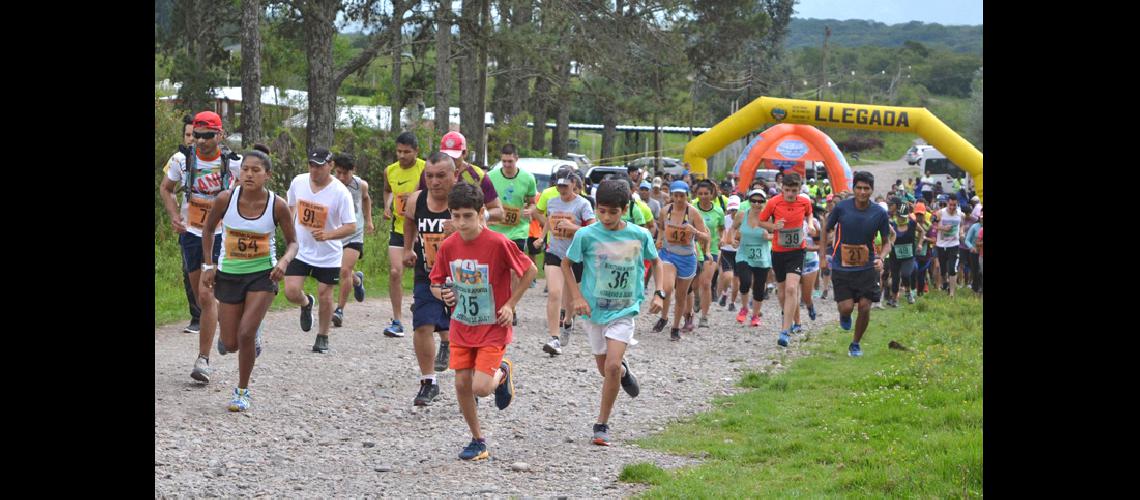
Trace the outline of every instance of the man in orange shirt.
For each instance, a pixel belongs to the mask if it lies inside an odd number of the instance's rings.
[[[761,209],[759,226],[775,233],[776,238],[772,241],[772,267],[778,286],[778,294],[783,310],[782,328],[777,345],[788,347],[789,333],[800,333],[802,330],[799,324],[792,324],[799,305],[800,294],[799,285],[802,273],[806,244],[804,233],[805,221],[812,216],[812,204],[809,197],[800,193],[802,181],[798,173],[788,172],[781,178],[782,190],[781,196],[774,197]]]

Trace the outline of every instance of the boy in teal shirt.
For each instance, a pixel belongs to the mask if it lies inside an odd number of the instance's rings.
[[[585,317],[585,327],[598,370],[604,378],[599,416],[593,427],[593,444],[609,446],[608,421],[616,398],[619,384],[633,398],[639,394],[639,386],[623,357],[627,347],[634,344],[634,319],[639,313],[644,294],[644,285],[641,279],[645,271],[645,261],[649,261],[657,283],[661,282],[661,270],[655,243],[647,230],[622,220],[622,216],[628,209],[631,197],[627,184],[620,180],[606,180],[600,185],[596,193],[597,209],[595,213],[598,222],[576,231],[562,264],[563,273],[572,273],[571,264],[584,263],[581,286],[573,280],[566,280],[565,285],[571,295],[574,313]],[[649,313],[658,313],[663,307],[664,293],[658,290],[652,301]]]

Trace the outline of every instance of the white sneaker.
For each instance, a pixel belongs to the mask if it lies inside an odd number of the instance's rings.
[[[191,375],[192,378],[201,382],[208,383],[211,370],[209,366],[208,359],[200,356],[195,361]]]
[[[558,338],[552,338],[552,340],[543,346],[543,351],[553,356],[562,354],[561,344]]]

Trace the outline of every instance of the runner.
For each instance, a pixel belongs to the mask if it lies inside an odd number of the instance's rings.
[[[969,252],[968,256],[971,268],[975,270],[971,284],[971,288],[977,295],[981,295],[983,282],[982,281],[983,277],[981,272],[980,249],[979,240],[983,224],[982,222],[981,211],[978,211],[977,221],[969,229],[964,239]]]
[[[288,205],[292,211],[299,247],[297,258],[290,262],[285,273],[286,297],[290,302],[301,306],[300,325],[302,331],[310,332],[313,321],[313,306],[319,299],[318,333],[311,351],[324,354],[329,352],[328,332],[332,314],[333,288],[339,281],[343,257],[343,239],[354,233],[357,224],[351,193],[342,183],[331,175],[331,153],[325,148],[317,148],[308,155],[309,173],[299,174],[293,180],[287,193]],[[311,275],[318,281],[318,299],[303,291],[304,280]]]
[[[195,294],[195,286],[191,284],[189,273],[182,269],[183,282],[188,306],[188,310],[191,317],[190,323],[183,329],[184,333],[200,334],[200,320],[201,312]],[[182,120],[182,132],[183,142],[177,147],[177,151],[174,156],[182,155],[180,161],[184,161],[187,154],[191,151],[195,141],[193,134],[194,128],[192,115],[185,115]],[[172,161],[168,161],[163,169],[164,178],[168,174]]]
[[[365,297],[364,278],[363,272],[353,272],[354,267],[359,259],[363,257],[364,233],[366,228],[369,234],[373,234],[375,230],[372,220],[372,203],[367,182],[353,174],[354,160],[352,156],[347,154],[338,154],[333,157],[332,162],[336,178],[347,188],[353,199],[355,218],[358,222],[356,232],[343,240],[343,252],[340,273],[340,290],[337,308],[333,311],[332,322],[336,327],[341,327],[343,322],[343,310],[347,303],[348,293],[347,285],[351,282],[356,302],[363,302]]]
[[[797,172],[789,172],[781,179],[782,195],[774,198],[765,205],[759,216],[759,226],[773,232],[778,236],[772,244],[772,267],[777,283],[778,295],[782,308],[783,316],[782,327],[777,345],[787,347],[790,333],[799,333],[800,329],[793,330],[795,314],[799,307],[801,293],[799,288],[805,257],[804,224],[811,219],[812,209],[810,198],[800,193],[801,179]]]
[[[901,288],[907,288],[907,302],[912,305],[915,301],[913,285],[913,273],[916,266],[914,258],[914,246],[918,232],[917,226],[910,219],[911,215],[909,205],[903,203],[898,209],[890,223],[894,234],[894,242],[890,250],[889,264],[891,268],[891,292],[887,302],[890,307],[898,307],[898,301]]]
[[[759,225],[760,220],[759,215],[765,202],[765,191],[757,187],[748,193],[749,206],[740,210],[735,217],[733,224],[734,243],[737,247],[735,273],[738,279],[741,298],[741,306],[736,318],[737,322],[743,324],[748,317],[748,300],[750,289],[752,292],[752,317],[750,321],[750,327],[760,327],[762,314],[761,309],[762,301],[768,298],[765,282],[772,264],[770,236],[767,230]]]
[[[511,404],[514,394],[514,376],[512,363],[503,356],[514,335],[511,324],[515,308],[529,287],[528,282],[537,275],[537,269],[516,244],[500,233],[484,229],[485,214],[483,194],[478,187],[460,182],[447,196],[447,205],[455,232],[440,243],[436,257],[441,265],[432,267],[430,276],[432,295],[452,309],[450,368],[455,370],[456,399],[472,434],[472,440],[458,456],[464,460],[483,460],[490,456],[481,432],[477,409],[477,399],[494,393],[496,405],[501,411]]]
[[[509,240],[514,241],[521,251],[525,252],[530,218],[525,215],[532,204],[537,191],[535,177],[529,172],[519,169],[517,165],[518,157],[516,147],[509,142],[502,146],[500,153],[501,167],[490,171],[487,175],[498,193],[504,212],[504,220],[499,224],[490,225],[490,229],[506,236]],[[517,317],[512,319],[512,325],[517,327]]]
[[[448,204],[448,195],[457,183],[455,163],[451,156],[437,151],[428,158],[423,174],[428,186],[426,190],[417,190],[410,195],[405,205],[404,220],[404,253],[403,262],[405,267],[414,267],[413,303],[412,308],[414,336],[413,340],[414,350],[421,373],[419,391],[414,400],[414,406],[425,406],[437,397],[440,391],[435,372],[445,371],[449,365],[445,361],[450,359],[449,329],[450,325],[450,311],[431,288],[430,274],[437,260],[437,252],[444,238],[454,231]],[[433,331],[439,334],[440,342],[438,355],[432,338]]]
[[[819,235],[822,224],[816,219],[813,205],[813,216],[809,218],[805,224],[805,251],[800,291],[801,303],[807,307],[809,318],[815,322],[817,315],[814,307],[813,296],[813,290],[820,270],[820,251],[821,247],[818,243],[820,239]],[[800,322],[800,307],[797,303],[792,330],[793,333],[800,333],[802,329]]]
[[[691,283],[697,274],[697,262],[695,238],[701,245],[710,242],[709,231],[696,208],[689,204],[689,185],[682,181],[673,181],[670,185],[672,202],[665,208],[662,217],[658,222],[659,230],[656,242],[660,258],[665,263],[662,275],[665,296],[660,318],[651,331],[661,332],[668,322],[668,306],[672,292],[676,291],[676,303],[670,340],[676,341],[681,339],[679,323],[686,310],[685,298]]]
[[[580,229],[594,223],[595,216],[590,204],[585,197],[577,194],[582,184],[582,180],[577,173],[570,172],[556,180],[556,188],[559,196],[546,201],[540,200],[536,216],[544,227],[544,235],[550,235],[544,258],[544,270],[548,287],[546,314],[548,333],[552,339],[543,346],[543,351],[553,356],[561,354],[563,346],[568,344],[573,322],[571,314],[562,314],[560,310],[569,310],[570,296],[564,292],[565,283],[570,277],[563,274],[561,265],[575,233]],[[572,267],[574,280],[580,283],[582,274],[582,264],[576,264]],[[559,326],[561,330],[561,340],[559,336]]]
[[[727,207],[723,199],[717,198],[715,204],[713,200],[717,195],[715,184],[706,179],[697,183],[696,193],[699,201],[695,204],[699,214],[711,235],[710,241],[701,245],[705,258],[697,282],[697,293],[699,298],[701,315],[698,326],[702,328],[709,328],[708,312],[712,301],[712,286],[719,263],[720,253],[720,243],[725,226],[725,213]]]
[[[957,272],[961,234],[962,213],[958,209],[958,200],[954,197],[946,197],[946,207],[939,211],[938,239],[936,243],[941,274],[943,282],[949,282],[948,292],[950,297],[954,297],[957,285]]]
[[[459,131],[452,131],[441,137],[440,152],[447,154],[455,161],[457,181],[464,182],[479,187],[484,194],[486,213],[486,223],[498,223],[503,220],[504,212],[497,192],[484,170],[466,161],[468,151],[465,137]],[[426,190],[426,178],[422,175],[417,189]]]
[[[419,152],[417,137],[411,132],[403,132],[396,138],[396,148],[397,162],[387,166],[385,170],[384,195],[384,219],[393,220],[388,243],[389,267],[389,293],[393,314],[391,324],[382,332],[389,337],[403,337],[405,333],[402,324],[402,309],[404,261],[405,221],[404,215],[408,198],[416,189],[417,183],[424,171],[425,161],[417,156]]]
[[[604,377],[598,418],[593,426],[593,444],[610,446],[608,420],[616,400],[619,384],[632,397],[639,395],[639,386],[624,357],[627,347],[634,345],[635,317],[639,314],[644,294],[640,278],[645,261],[649,261],[655,277],[660,281],[661,269],[655,245],[648,231],[621,219],[621,215],[630,209],[631,197],[624,180],[608,180],[601,183],[596,193],[598,224],[587,226],[576,233],[561,264],[565,275],[572,272],[572,265],[584,265],[583,286],[568,280],[565,285],[572,298],[574,315],[585,315],[585,327],[599,373]],[[651,302],[650,313],[657,313],[663,306],[664,293],[658,291]]]
[[[166,175],[161,184],[159,193],[174,231],[179,234],[179,242],[182,254],[183,270],[188,276],[200,309],[199,352],[191,373],[192,378],[205,383],[209,383],[209,354],[218,322],[217,302],[211,290],[201,287],[201,274],[206,261],[202,247],[203,228],[216,197],[231,186],[231,181],[240,174],[241,158],[224,147],[225,134],[220,116],[212,111],[203,111],[194,116],[192,133],[195,143],[188,153],[176,152],[168,162]],[[216,230],[210,262],[217,262],[221,249],[220,227]],[[184,200],[179,208],[173,192],[177,184],[182,186]]]
[[[914,209],[915,223],[915,257],[916,269],[912,276],[914,282],[912,289],[916,291],[919,297],[923,296],[927,289],[927,276],[932,262],[930,246],[935,241],[933,237],[926,237],[932,230],[929,220],[929,215],[923,202],[917,202]]]
[[[737,252],[731,238],[733,232],[735,215],[739,212],[740,200],[738,196],[731,195],[727,204],[727,213],[725,219],[725,233],[720,245],[720,276],[718,288],[721,292],[719,303],[723,308],[727,304],[727,309],[730,313],[735,311],[735,305],[739,291],[739,285],[734,273]],[[729,292],[730,287],[732,291],[730,302]]]
[[[855,326],[853,341],[849,347],[849,355],[853,357],[863,356],[860,343],[869,323],[872,302],[878,300],[881,293],[879,278],[883,264],[883,254],[874,254],[872,245],[876,232],[884,239],[885,253],[890,251],[892,235],[886,211],[869,202],[874,185],[873,175],[864,171],[855,172],[853,181],[854,197],[839,202],[828,218],[825,231],[837,230],[834,245],[826,238],[824,243],[836,265],[833,274],[833,280],[841,327],[850,331],[852,324],[851,316],[857,300],[859,316]],[[820,265],[828,266],[826,259]]]
[[[217,195],[204,226],[202,245],[205,261],[202,282],[207,289],[211,289],[219,302],[220,333],[217,346],[219,353],[238,352],[239,380],[228,407],[230,411],[244,411],[249,409],[251,401],[249,382],[256,358],[261,352],[262,321],[278,290],[278,285],[299,249],[292,224],[277,222],[290,220],[290,213],[286,202],[265,187],[271,176],[272,164],[265,152],[258,150],[244,154],[237,187]],[[205,250],[213,247],[214,233],[219,224],[224,228],[221,239],[223,248],[216,266]],[[280,226],[286,242],[286,251],[280,260],[276,256],[275,229]]]

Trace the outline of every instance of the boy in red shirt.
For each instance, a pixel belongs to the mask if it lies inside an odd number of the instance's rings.
[[[810,199],[805,195],[800,194],[802,182],[798,173],[789,172],[782,177],[782,196],[773,197],[761,210],[759,226],[765,229],[776,233],[772,243],[772,269],[778,284],[778,293],[783,313],[782,327],[777,344],[787,348],[790,333],[800,333],[800,326],[793,321],[800,302],[800,293],[799,286],[803,267],[806,244],[804,233],[805,221],[812,216],[812,205]]]
[[[504,359],[505,348],[512,340],[512,322],[515,307],[537,274],[536,267],[517,245],[502,235],[484,228],[484,196],[479,188],[465,183],[457,183],[448,196],[448,205],[456,232],[444,239],[437,252],[436,263],[430,274],[432,293],[451,309],[450,350],[450,368],[455,370],[456,396],[462,413],[472,432],[472,441],[458,456],[464,460],[481,460],[490,457],[480,431],[476,398],[494,393],[496,406],[501,410],[510,404],[514,393],[511,361]],[[521,278],[512,286],[512,273]],[[443,285],[449,277],[453,284]]]

